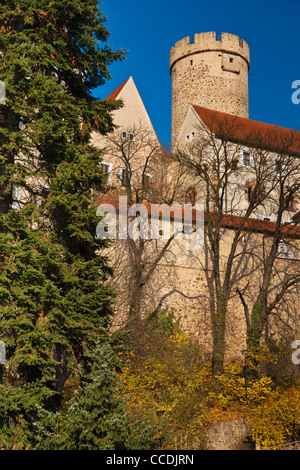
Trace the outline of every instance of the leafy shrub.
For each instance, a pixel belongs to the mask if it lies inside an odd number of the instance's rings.
[[[229,363],[225,369],[223,374],[218,375],[215,379],[216,383],[216,392],[211,392],[211,398],[213,397],[215,404],[219,401],[221,407],[225,409],[231,404],[238,404],[250,406],[254,406],[255,404],[260,403],[268,397],[273,388],[273,383],[271,378],[265,376],[255,380],[246,380],[244,373],[244,366],[240,363],[236,362],[234,363]]]
[[[162,433],[167,439],[169,447],[177,441],[187,448],[199,440],[199,436],[205,425],[205,419],[207,411],[202,389],[205,374],[204,367],[204,360],[197,344],[192,338],[180,331],[179,327],[169,315],[161,314],[161,316],[139,325],[133,332],[130,347],[130,352],[125,362],[120,376],[122,392],[128,395],[128,403],[132,412],[136,416],[152,416],[153,421],[162,425]]]
[[[256,408],[251,419],[252,425],[252,436],[253,440],[259,442],[262,448],[278,448],[286,441],[298,437],[300,430],[300,392],[298,388],[293,387],[285,391],[281,391],[277,390],[273,392],[265,402]]]

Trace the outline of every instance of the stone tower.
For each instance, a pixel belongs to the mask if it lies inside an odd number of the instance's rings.
[[[172,80],[172,148],[176,143],[177,138],[189,105],[193,104],[243,117],[249,118],[248,95],[248,73],[250,65],[249,45],[234,34],[224,33],[218,39],[215,32],[206,32],[194,35],[194,43],[190,43],[190,38],[186,37],[177,42],[170,52],[170,72]]]

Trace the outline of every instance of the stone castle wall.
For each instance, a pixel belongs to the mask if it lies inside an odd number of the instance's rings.
[[[183,330],[193,336],[199,343],[204,353],[209,355],[212,353],[215,316],[214,308],[215,302],[215,296],[210,259],[210,254],[205,243],[201,250],[191,251],[186,250],[185,242],[173,241],[170,246],[168,252],[158,264],[149,283],[144,286],[142,308],[144,314],[150,313],[156,310],[158,306],[173,313],[175,318],[179,320]],[[232,290],[232,294],[228,306],[226,322],[226,336],[225,363],[243,358],[243,352],[246,348],[247,325],[244,309],[236,289],[237,285],[243,292],[247,287],[246,298],[250,311],[257,296],[260,283],[261,269],[260,263],[255,270],[252,260],[245,256],[241,265],[239,258],[238,280]],[[113,329],[125,326],[127,318],[127,301],[132,287],[129,280],[132,264],[125,254],[119,256],[120,244],[117,242],[111,246],[111,252],[106,254],[112,261],[115,256],[116,261],[113,265],[116,283],[115,288],[119,294],[116,299],[114,324]],[[283,323],[287,333],[300,331],[299,310],[299,297],[296,293],[290,295],[290,304],[288,310],[280,312],[280,320],[276,321],[276,315],[270,317],[268,324],[268,332],[274,334],[279,331],[284,335]],[[226,230],[223,234],[221,246],[221,275],[224,275],[225,267],[234,234],[233,230]],[[278,275],[272,281],[272,285],[280,287],[280,279],[285,272],[297,269],[298,261],[292,262],[288,259],[278,259],[276,263],[276,271]],[[248,252],[254,251],[259,258],[262,254],[266,241],[263,234],[254,234],[249,246]],[[157,244],[149,244],[149,259],[146,255],[147,261],[154,262],[155,254],[152,260],[150,253],[154,254]],[[234,264],[233,271],[238,267]],[[288,306],[284,303],[283,310]]]

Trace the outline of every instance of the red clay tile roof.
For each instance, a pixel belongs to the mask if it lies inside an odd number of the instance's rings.
[[[268,150],[289,155],[295,155],[300,156],[300,132],[271,124],[264,123],[205,108],[195,105],[191,105],[207,128],[211,131],[218,137],[223,137],[230,141],[236,142],[242,144],[252,147]]]
[[[117,97],[125,85],[128,81],[130,77],[124,82],[116,89],[109,95],[104,99],[106,100],[116,100]]]
[[[276,226],[276,222],[269,221],[253,218],[248,218],[245,222],[243,217],[239,216],[235,216],[227,214],[223,214],[221,222],[221,227],[229,229],[238,229],[243,222],[243,230],[258,233],[263,233],[270,236],[275,233]],[[280,226],[281,233],[296,239],[300,239],[300,226],[285,223]],[[99,197],[97,202],[99,205],[104,204],[110,204],[116,209],[117,213],[120,210],[118,196],[115,195],[111,196],[99,194]],[[214,222],[217,218],[217,213],[210,213],[204,210],[204,219],[205,223]],[[143,202],[142,204],[147,208],[149,215],[151,214],[151,204]],[[192,221],[196,222],[196,209],[192,209]],[[168,207],[161,206],[160,209],[163,216],[164,208],[166,211],[166,215],[169,215]],[[177,218],[176,213],[170,212],[170,220],[176,220]],[[180,219],[178,220],[183,220],[184,212],[182,207],[182,213],[181,218],[178,212]],[[188,223],[188,214],[186,220]],[[129,209],[129,204],[126,208]]]
[[[270,234],[274,233],[276,228],[276,222],[269,221],[253,218],[248,218],[244,223],[244,227],[243,227],[245,231],[252,231],[257,233],[261,233]],[[237,229],[243,221],[243,217],[224,214],[223,213],[221,225],[229,229]],[[285,234],[295,238],[300,238],[300,228],[292,224],[283,223],[280,227],[281,234]],[[216,214],[205,212],[205,220],[207,221],[211,220],[212,221],[216,218]]]

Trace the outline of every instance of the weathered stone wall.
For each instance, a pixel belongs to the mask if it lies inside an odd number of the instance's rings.
[[[174,146],[187,111],[189,105],[193,104],[239,116],[248,118],[248,73],[250,61],[249,56],[249,46],[244,40],[240,40],[238,36],[222,32],[222,39],[217,41],[215,32],[195,34],[193,44],[189,43],[191,38],[187,37],[177,42],[170,52],[170,71],[172,79],[172,145]]]
[[[143,287],[142,311],[146,314],[154,311],[159,307],[173,312],[175,317],[180,320],[181,327],[196,338],[203,349],[208,355],[212,354],[215,297],[210,256],[207,244],[200,250],[188,251],[184,240],[171,243],[167,252],[156,267],[151,280]],[[260,263],[255,267],[252,261],[246,256],[237,261],[239,274],[231,294],[226,317],[225,362],[243,359],[243,352],[246,348],[246,319],[243,305],[236,290],[237,286],[242,292],[247,287],[246,298],[250,311],[258,293],[262,267]],[[117,242],[111,246],[107,256],[113,261],[115,289],[119,294],[116,299],[115,310],[116,315],[112,326],[117,329],[126,321],[127,303],[131,293],[130,274],[133,268],[132,261],[126,252],[121,253],[121,244]],[[268,322],[268,331],[273,334],[278,331],[285,335],[284,324],[287,332],[300,331],[299,306],[299,297],[296,292],[289,295],[281,310],[277,312],[279,316],[271,316]],[[272,285],[280,287],[281,277],[287,272],[297,270],[298,262],[287,259],[278,259],[276,263],[276,275],[272,280]],[[234,234],[234,230],[223,230],[221,246],[221,276],[223,276]],[[254,260],[258,260],[262,255],[267,243],[263,234],[253,234],[248,243],[248,252],[254,251],[255,255]],[[147,245],[145,260],[152,264],[162,248],[164,241],[157,241]],[[233,270],[238,268],[234,263]],[[278,289],[274,289],[274,296]],[[237,251],[241,250],[242,244]]]
[[[243,418],[239,418],[237,419],[221,422],[210,428],[207,433],[206,438],[206,446],[208,450],[249,450],[251,447],[247,441],[251,428],[250,424]]]

